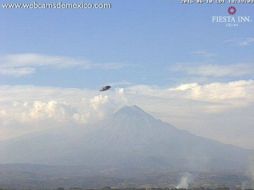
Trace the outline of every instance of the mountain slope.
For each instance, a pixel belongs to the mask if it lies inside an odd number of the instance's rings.
[[[123,175],[156,172],[179,171],[214,171],[218,172],[223,171],[244,171],[248,165],[248,157],[250,152],[246,150],[193,135],[154,118],[136,106],[122,108],[110,118],[93,126],[89,126],[82,128],[74,127],[64,128],[60,130],[54,130],[34,135],[30,135],[0,143],[0,163],[28,163],[39,164],[62,165],[80,165],[86,170],[95,174],[104,172],[106,173]]]

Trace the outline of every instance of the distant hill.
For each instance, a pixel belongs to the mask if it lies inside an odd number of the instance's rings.
[[[24,165],[22,171],[25,171],[28,167],[30,172],[43,171],[42,165],[47,165],[47,172],[49,176],[59,173],[71,176],[100,176],[126,178],[149,174],[155,174],[173,172],[214,172],[219,173],[224,172],[235,173],[244,172],[248,167],[248,161],[251,151],[224,144],[191,134],[185,130],[180,130],[169,124],[163,122],[146,113],[136,105],[130,107],[124,107],[107,119],[94,125],[82,127],[70,126],[65,128],[29,135],[6,141],[0,143],[0,163],[9,165],[1,165],[0,168],[13,169],[10,171],[20,170],[21,165],[13,165],[16,164],[30,164]]]

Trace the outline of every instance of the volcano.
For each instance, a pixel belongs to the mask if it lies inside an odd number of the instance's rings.
[[[232,172],[245,171],[248,166],[248,161],[251,151],[225,144],[212,140],[194,135],[186,131],[177,129],[176,127],[157,119],[136,106],[128,106],[122,108],[108,118],[93,125],[82,127],[73,126],[65,127],[29,135],[6,141],[0,142],[0,163],[9,165],[18,164],[47,165],[58,167],[68,167],[67,171],[71,171],[80,172],[80,175],[99,175],[104,174],[112,176],[131,176],[144,175],[150,173],[156,173],[186,171],[191,172],[223,172],[227,171]]]

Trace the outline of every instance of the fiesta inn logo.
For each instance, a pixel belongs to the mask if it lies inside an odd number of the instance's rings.
[[[232,6],[231,6],[227,8],[228,15],[224,16],[212,16],[212,23],[217,24],[223,24],[227,27],[236,27],[242,24],[249,23],[253,22],[252,21],[252,18],[249,16],[235,16],[237,12],[237,11],[236,7]]]
[[[233,6],[232,6],[228,8],[228,12],[230,15],[234,15],[237,11],[237,9]]]

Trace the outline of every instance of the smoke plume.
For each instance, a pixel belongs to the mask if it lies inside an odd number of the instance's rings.
[[[187,173],[185,174],[181,177],[180,181],[176,187],[178,189],[188,189],[189,188],[189,184],[190,184],[192,180],[191,179],[191,174]]]

